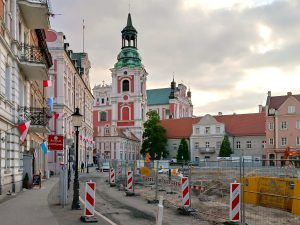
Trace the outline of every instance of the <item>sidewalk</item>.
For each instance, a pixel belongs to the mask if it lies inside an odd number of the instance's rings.
[[[59,225],[59,224],[51,211],[48,205],[48,196],[51,190],[57,182],[59,178],[53,177],[46,181],[42,182],[42,188],[40,189],[36,188],[28,190],[23,191],[11,197],[9,196],[5,197],[1,200],[0,207],[0,224],[7,225],[45,225],[49,224],[54,225]]]

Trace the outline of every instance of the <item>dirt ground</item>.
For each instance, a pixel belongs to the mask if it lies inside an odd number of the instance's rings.
[[[227,183],[221,180],[217,179],[209,182],[201,182],[202,185],[206,185],[206,191],[198,191],[192,190],[191,205],[196,211],[192,216],[202,220],[204,219],[211,224],[224,224],[229,218],[229,182]],[[245,204],[245,220],[247,224],[256,225],[272,225],[276,224],[281,225],[289,225],[291,224],[300,225],[300,216],[293,215],[292,213],[277,209],[270,208]],[[177,187],[164,184],[158,186],[157,196],[164,196],[164,206],[167,207],[176,209],[182,206],[181,187]],[[147,182],[147,185],[143,185],[146,183],[141,183],[135,186],[135,192],[139,194],[143,198],[151,200],[151,199],[155,199],[155,187],[154,182]],[[173,194],[167,194],[167,192],[171,192],[172,190]]]

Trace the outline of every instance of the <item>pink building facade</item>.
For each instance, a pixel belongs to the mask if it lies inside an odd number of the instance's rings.
[[[280,161],[271,161],[276,160],[284,159],[284,153],[286,148],[289,147],[300,150],[300,95],[294,95],[290,92],[283,96],[271,96],[271,92],[268,92],[268,95],[266,105],[266,143],[263,158],[270,160],[269,165],[280,164]]]

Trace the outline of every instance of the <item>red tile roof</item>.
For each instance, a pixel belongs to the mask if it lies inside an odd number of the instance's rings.
[[[166,130],[166,134],[168,138],[175,138],[173,139],[182,138],[188,138],[191,136],[192,132],[192,125],[198,122],[199,122],[200,118],[182,118],[180,119],[173,119],[161,120],[161,124]]]
[[[225,124],[225,131],[231,135],[236,137],[241,136],[265,136],[265,113],[254,113],[252,114],[237,114],[231,115],[213,116],[217,121]],[[192,125],[198,123],[202,117],[197,118],[190,118],[174,119],[162,120],[161,122],[162,126],[166,129],[166,133],[168,138],[178,139],[179,138],[189,138],[192,133]]]
[[[283,96],[272,96],[270,99],[269,108],[272,108],[277,109],[286,101],[289,96],[287,95]],[[294,97],[300,102],[300,95],[291,95]]]

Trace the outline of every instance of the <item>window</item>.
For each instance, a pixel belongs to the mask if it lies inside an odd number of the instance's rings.
[[[219,149],[220,149],[221,145],[221,143],[222,142],[218,141],[216,143],[216,148]]]
[[[197,149],[199,148],[199,143],[197,142],[195,142],[194,148]]]
[[[177,144],[173,144],[173,150],[177,150]]]
[[[10,67],[7,63],[5,70],[5,93],[7,100],[9,100],[10,102],[11,98],[11,72]]]
[[[300,145],[300,139],[299,135],[296,139],[296,144],[299,145]]]
[[[208,148],[210,147],[210,142],[205,142],[205,147]]]
[[[101,104],[104,104],[104,98],[101,98]]]
[[[294,114],[295,112],[295,106],[288,106],[288,114]]]
[[[205,127],[205,134],[210,134],[210,127]]]
[[[107,113],[105,112],[100,112],[100,121],[107,121]]]
[[[252,145],[251,141],[247,141],[246,143],[246,147],[249,149],[253,148],[252,147]]]
[[[123,92],[128,91],[129,91],[129,81],[128,80],[124,80],[122,83],[122,88]]]
[[[274,139],[272,138],[269,139],[269,144],[272,145],[274,144]]]
[[[300,129],[300,120],[297,120],[296,123],[296,129]]]
[[[218,125],[216,128],[216,133],[220,133],[220,127]]]
[[[194,129],[196,130],[195,133],[198,134],[200,133],[200,129],[198,128]]]
[[[264,139],[262,142],[262,148],[265,148],[266,141]]]
[[[287,138],[286,137],[282,137],[281,140],[281,146],[286,146],[287,144]]]
[[[240,141],[237,141],[236,144],[236,148],[239,149],[241,148],[241,144]]]
[[[286,121],[282,121],[281,124],[281,129],[287,129],[287,122]]]
[[[274,128],[274,122],[269,122],[269,128],[268,126],[269,130],[273,130]]]
[[[105,135],[109,135],[110,131],[110,129],[108,128],[104,128]]]

